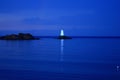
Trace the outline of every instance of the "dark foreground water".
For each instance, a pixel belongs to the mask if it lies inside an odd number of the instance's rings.
[[[120,39],[116,38],[77,38],[69,40],[62,40],[52,39],[48,38],[48,39],[35,40],[27,41],[6,41],[0,40],[0,80],[120,80]]]

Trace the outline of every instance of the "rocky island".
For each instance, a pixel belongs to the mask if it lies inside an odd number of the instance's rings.
[[[40,38],[35,38],[32,34],[28,33],[19,33],[17,34],[13,34],[2,36],[1,35],[0,40],[36,40]]]
[[[73,39],[71,37],[65,36],[58,36],[58,39]]]

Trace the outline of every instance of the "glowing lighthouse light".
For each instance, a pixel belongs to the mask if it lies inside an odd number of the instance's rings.
[[[65,31],[61,30],[60,36],[64,36],[64,32]]]

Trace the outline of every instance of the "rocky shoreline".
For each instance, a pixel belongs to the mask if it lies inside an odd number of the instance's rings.
[[[13,34],[2,36],[1,35],[0,40],[38,40],[40,38],[35,38],[32,34],[28,33],[20,33],[16,34]]]

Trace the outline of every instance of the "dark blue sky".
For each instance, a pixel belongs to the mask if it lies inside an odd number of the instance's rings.
[[[24,31],[30,31],[34,33],[36,35],[57,35],[59,30],[62,29],[64,29],[66,34],[69,35],[88,35],[109,36],[120,36],[120,9],[120,4],[119,6],[120,1],[118,0],[0,0],[0,30],[3,31],[19,31],[17,30]]]

